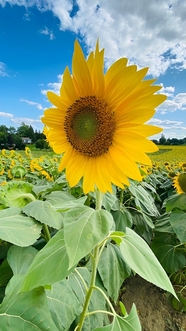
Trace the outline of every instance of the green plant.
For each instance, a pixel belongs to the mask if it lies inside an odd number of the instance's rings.
[[[112,302],[117,302],[120,288],[124,280],[134,272],[175,296],[175,292],[167,275],[148,245],[140,235],[133,231],[141,229],[143,236],[149,237],[154,226],[153,219],[158,217],[159,213],[149,191],[149,187],[153,192],[153,187],[149,184],[148,189],[139,183],[131,182],[129,189],[122,191],[113,187],[113,194],[108,193],[104,195],[97,191],[88,195],[83,195],[81,185],[70,190],[63,175],[51,184],[45,180],[38,180],[36,185],[13,181],[7,184],[6,190],[3,185],[0,192],[3,199],[2,209],[0,213],[1,262],[0,269],[0,296],[2,300],[0,307],[0,323],[3,330],[54,330],[67,331],[76,330],[98,330],[142,330],[135,305],[128,315],[122,302],[120,305],[120,315],[115,312]],[[142,222],[140,228],[138,222]]]

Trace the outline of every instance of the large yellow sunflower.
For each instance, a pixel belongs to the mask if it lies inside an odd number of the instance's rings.
[[[173,184],[178,194],[181,194],[186,193],[186,173],[184,172],[185,173],[180,173],[175,176],[173,182]]]
[[[145,137],[161,132],[161,128],[145,124],[155,113],[155,108],[165,100],[166,96],[159,94],[153,94],[162,88],[153,84],[156,79],[143,80],[149,68],[138,70],[135,65],[127,66],[127,58],[122,58],[117,61],[104,73],[104,50],[100,50],[97,42],[95,51],[90,53],[86,60],[79,43],[75,41],[72,63],[72,76],[67,66],[64,72],[59,96],[49,90],[47,94],[49,101],[56,107],[46,109],[42,121],[48,128],[47,133],[47,139],[55,152],[59,154],[64,153],[58,170],[61,171],[66,168],[66,177],[71,187],[75,186],[82,177],[84,194],[93,191],[97,187],[101,192],[112,191],[112,183],[122,188],[124,184],[129,185],[128,178],[140,181],[141,175],[137,163],[151,165],[151,161],[145,153],[151,153],[159,148]]]

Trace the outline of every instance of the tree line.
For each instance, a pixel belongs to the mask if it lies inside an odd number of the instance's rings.
[[[34,131],[33,127],[30,125],[26,125],[25,123],[21,123],[21,124],[17,129],[12,126],[9,127],[9,128],[4,125],[0,125],[0,149],[15,149],[24,150],[27,144],[24,142],[24,138],[30,138],[32,144],[35,144],[35,147],[40,149],[49,148],[45,135],[41,132],[36,130]]]
[[[47,143],[45,135],[41,132],[36,130],[34,131],[33,127],[31,125],[27,125],[23,122],[17,129],[12,126],[9,127],[9,128],[4,125],[0,125],[0,149],[15,149],[24,150],[27,144],[23,142],[23,138],[30,138],[32,144],[35,144],[35,147],[41,149],[47,149],[49,148],[49,144]],[[152,140],[155,144],[160,145],[186,145],[186,137],[181,139],[173,138],[168,138],[168,139],[162,134],[159,140]]]
[[[162,134],[159,140],[153,140],[154,143],[158,145],[186,145],[186,137],[180,139],[176,138],[167,138],[163,135],[165,134]]]

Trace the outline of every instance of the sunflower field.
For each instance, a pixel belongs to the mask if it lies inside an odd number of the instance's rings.
[[[127,311],[125,302],[119,300],[124,281],[136,274],[169,294],[169,299],[174,307],[182,311],[186,311],[185,285],[186,277],[186,167],[185,150],[180,151],[178,147],[174,150],[172,146],[158,151],[158,147],[148,138],[162,131],[159,127],[147,124],[154,115],[158,106],[166,100],[166,95],[159,93],[163,86],[154,84],[157,79],[146,79],[148,68],[138,69],[136,65],[128,65],[128,59],[122,57],[105,70],[104,49],[100,50],[98,39],[95,49],[86,58],[78,41],[75,40],[72,61],[72,73],[67,66],[64,71],[59,95],[49,90],[46,95],[52,106],[45,110],[42,119],[46,140],[56,154],[34,156],[28,146],[23,154],[12,150],[8,151],[3,149],[0,154],[0,324],[3,331],[27,330],[32,331],[141,331],[142,327],[137,309],[134,303],[130,311]]]
[[[124,280],[136,273],[168,291],[173,305],[176,309],[186,311],[185,299],[183,295],[186,278],[186,178],[181,185],[183,194],[177,194],[180,188],[178,178],[179,174],[186,174],[185,146],[160,147],[159,151],[151,156],[152,166],[139,166],[143,178],[141,182],[130,180],[130,186],[121,189],[113,186],[113,192],[104,194],[102,202],[102,212],[96,210],[96,193],[83,194],[82,182],[70,189],[64,172],[59,173],[58,168],[61,156],[55,154],[34,156],[28,147],[23,152],[4,150],[0,152],[0,299],[0,321],[6,331],[10,325],[14,331],[23,325],[30,330],[44,330],[48,327],[54,330],[75,330],[79,322],[88,285],[91,280],[90,251],[99,241],[103,241],[96,279],[95,290],[90,300],[89,307],[84,324],[86,330],[100,330],[109,323],[109,316],[122,326],[121,330],[132,330],[125,325],[135,326],[136,330],[141,330],[134,305],[129,315],[125,310],[124,304],[120,302],[121,315],[117,315],[114,310]],[[142,240],[151,250],[164,269],[159,268],[147,247],[141,249]],[[163,280],[158,280],[156,272],[150,277],[149,259]],[[167,281],[162,270],[165,270],[176,291],[176,295]],[[104,236],[109,231],[109,227],[114,228],[108,241],[104,242]],[[126,242],[122,241],[123,232],[127,238]],[[64,226],[68,220],[68,224],[64,234]],[[145,265],[145,271],[141,266]]]

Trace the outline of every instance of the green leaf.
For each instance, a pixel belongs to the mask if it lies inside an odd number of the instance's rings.
[[[136,309],[135,305],[133,305],[131,310],[130,314],[125,317],[121,317],[118,315],[114,316],[113,322],[110,325],[94,329],[93,331],[134,331],[140,331],[142,330],[138,315]]]
[[[25,293],[18,293],[23,276],[17,275],[12,277],[10,281],[6,295],[0,307],[0,320],[1,330],[6,331],[15,330],[23,331],[27,330],[32,331],[46,331],[50,330],[55,331],[59,331],[52,319],[48,307],[46,296],[42,288],[35,289],[29,292]]]
[[[126,233],[120,245],[120,249],[123,256],[126,262],[131,268],[133,270],[143,278],[157,286],[171,293],[176,296],[174,290],[170,281],[167,275],[161,265],[152,251],[145,241],[132,230],[127,227]]]
[[[116,228],[117,231],[121,231],[125,232],[126,231],[126,227],[131,227],[133,223],[133,219],[132,216],[129,211],[126,208],[122,210],[113,211],[112,214],[115,222]]]
[[[92,251],[92,249],[106,237],[113,226],[114,222],[111,214],[105,210],[95,210],[91,208],[85,206],[83,207],[78,207],[68,211],[65,216],[64,221],[64,235],[66,246],[67,251],[69,258],[69,263],[71,267],[77,263],[82,258]]]
[[[11,246],[8,252],[7,259],[10,266],[15,276],[17,274],[22,274],[22,275],[26,274],[28,269],[37,253],[37,250],[30,246],[30,247],[23,248],[21,247],[15,246]]]
[[[155,231],[157,232],[174,233],[173,229],[170,223],[170,213],[166,213],[162,215],[156,220],[155,227]]]
[[[35,200],[35,198],[33,194],[31,193],[32,191],[33,185],[27,182],[19,181],[11,181],[4,187],[5,195],[6,200],[9,207],[17,207],[21,208],[25,206],[28,203],[34,200]]]
[[[76,268],[69,276],[68,282],[79,301],[79,305],[83,308],[86,294],[86,290],[83,281],[82,283],[82,279],[83,279],[85,283],[89,288],[91,275],[87,268]],[[108,323],[108,319],[106,314],[102,314],[100,313],[98,314],[94,314],[86,317],[84,322],[83,329],[84,330],[88,331],[92,331],[97,325],[104,325],[104,323]],[[102,310],[106,311],[107,309],[105,300],[102,294],[98,290],[94,290],[92,295],[90,301],[88,308],[88,312],[91,312],[97,310]],[[100,287],[99,284],[95,284]]]
[[[13,274],[11,269],[7,261],[7,259],[3,261],[0,265],[0,287],[6,286],[8,282],[12,276]]]
[[[185,211],[186,211],[186,194],[184,194],[176,195],[178,194],[170,196],[165,202],[166,204],[166,212],[169,212],[175,209],[179,209]]]
[[[178,242],[176,237],[170,234],[164,234],[160,233],[162,234],[156,234],[151,246],[153,251],[162,265],[166,271],[167,272],[171,274],[172,273],[182,269],[186,264],[186,255],[185,250],[178,247],[179,248],[176,247]]]
[[[60,281],[64,278],[69,275],[72,269],[69,270],[69,259],[67,254],[66,249],[64,238],[64,230],[59,230],[44,247],[44,248],[39,251],[33,261],[29,268],[27,273],[22,287],[22,291],[26,291],[30,290],[39,286],[44,286],[48,284],[52,284],[56,282]]]
[[[98,266],[98,270],[103,283],[105,288],[106,288],[109,296],[116,302],[118,298],[119,292],[121,285],[126,278],[129,277],[130,273],[131,273],[131,269],[127,266],[119,249],[118,246],[108,243],[106,248],[105,246],[101,256]]]
[[[0,211],[0,237],[1,239],[22,247],[32,245],[37,239],[40,235],[41,229],[42,228],[41,224],[37,222],[37,221],[30,217],[28,217],[22,214],[20,209],[15,207],[12,207],[7,209],[3,210]]]
[[[54,209],[61,211],[66,211],[66,210],[74,208],[78,206],[84,205],[85,202],[87,198],[86,196],[77,199],[69,193],[65,192],[64,192],[54,191],[56,192],[51,192],[50,194],[46,196],[46,200],[51,203]]]
[[[103,199],[102,204],[105,208],[107,211],[114,210],[118,210],[119,208],[119,201],[117,197],[116,198],[116,194],[112,194],[108,192],[107,193],[103,195]]]
[[[129,187],[130,192],[134,195],[135,199],[136,206],[146,214],[152,216],[156,216],[156,218],[159,214],[159,213],[155,205],[154,200],[150,194],[139,184],[137,185],[133,182],[131,182],[131,184]]]
[[[81,312],[83,308],[83,307],[80,303],[77,296],[76,295],[73,291],[70,285],[68,280],[64,279],[64,280],[58,283],[53,284],[52,286],[52,290],[50,291],[47,290],[46,293],[48,301],[49,308],[53,319],[59,331],[68,330],[70,326],[74,320]]]
[[[55,210],[54,209],[52,204],[46,201],[43,201],[37,200],[28,204],[23,208],[23,212],[29,216],[33,217],[34,218],[38,221],[45,224],[49,225],[49,226],[59,230],[60,229],[62,228],[63,224],[63,217],[60,213]]]
[[[170,220],[171,225],[174,231],[181,243],[186,243],[186,212],[182,211],[175,211],[171,213]]]

